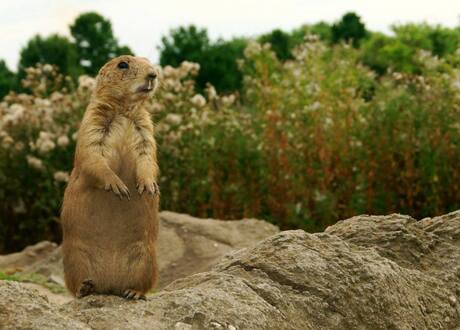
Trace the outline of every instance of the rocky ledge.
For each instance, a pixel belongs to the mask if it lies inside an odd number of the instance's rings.
[[[282,232],[269,237],[254,245],[226,254],[209,270],[177,279],[144,301],[134,302],[111,296],[91,296],[59,305],[51,302],[37,291],[17,282],[0,281],[0,329],[9,329],[257,329],[459,329],[460,322],[460,211],[445,216],[420,220],[401,215],[379,216],[360,216],[339,222],[322,233],[310,234],[300,230]]]

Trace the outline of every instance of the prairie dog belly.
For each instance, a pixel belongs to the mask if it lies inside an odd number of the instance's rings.
[[[134,131],[135,129],[132,124],[127,118],[121,116],[117,120],[117,124],[107,140],[108,163],[110,168],[127,184],[129,189],[135,188],[136,172],[136,155],[134,151],[135,146]]]
[[[71,207],[66,207],[62,217],[67,220],[63,222],[64,235],[78,237],[78,239],[65,242],[64,249],[68,258],[63,262],[73,263],[73,255],[77,254],[87,256],[90,266],[79,281],[87,277],[94,280],[96,292],[117,294],[133,286],[129,280],[134,275],[130,274],[136,269],[135,265],[144,266],[146,270],[142,271],[142,274],[155,272],[155,263],[153,247],[157,236],[157,222],[158,196],[152,197],[145,194],[140,196],[135,189],[135,181],[124,179],[131,191],[131,200],[121,200],[111,192],[93,188],[84,188],[77,181],[74,186],[69,189],[73,202]],[[139,279],[135,283],[144,283],[145,280]],[[151,282],[147,281],[146,287],[150,286]]]

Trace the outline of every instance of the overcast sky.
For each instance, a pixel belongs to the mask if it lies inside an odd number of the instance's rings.
[[[166,34],[171,28],[191,23],[207,28],[212,38],[255,35],[277,28],[289,30],[305,23],[313,23],[323,20],[331,22],[335,21],[348,11],[354,11],[361,16],[369,30],[388,32],[390,24],[410,22],[427,22],[451,27],[460,25],[460,0],[224,0],[66,0],[1,0],[0,21],[0,57],[6,60],[10,68],[16,69],[20,50],[32,36],[38,33],[44,36],[53,33],[69,35],[69,26],[79,14],[88,11],[96,11],[111,20],[115,35],[119,39],[121,44],[126,44],[138,55],[145,56],[156,62],[158,57],[157,46],[162,35]]]

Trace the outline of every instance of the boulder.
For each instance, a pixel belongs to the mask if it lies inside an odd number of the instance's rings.
[[[227,254],[210,270],[178,279],[168,285],[162,290],[148,297],[147,301],[127,301],[115,296],[90,296],[61,305],[51,303],[36,291],[14,282],[0,282],[0,328],[56,329],[68,324],[67,328],[98,329],[354,329],[458,329],[460,325],[459,292],[455,283],[460,260],[457,256],[460,230],[460,213],[453,213],[446,216],[418,221],[406,216],[397,215],[383,216],[361,216],[342,221],[328,228],[325,233],[309,234],[301,230],[278,233],[254,245]],[[224,242],[231,242],[231,238],[225,238]]]
[[[277,227],[265,221],[253,219],[247,219],[231,221],[223,221],[211,219],[200,219],[178,213],[163,211],[160,215],[160,233],[158,243],[158,258],[160,273],[158,288],[159,289],[179,278],[199,272],[209,270],[221,256],[234,250],[249,246],[280,231]],[[0,269],[8,273],[19,272],[26,274],[34,273],[46,276],[52,282],[64,286],[61,249],[56,243],[44,241],[26,248],[21,252],[0,256]]]
[[[253,245],[261,240],[279,232],[277,227],[265,221],[253,219],[246,219],[234,221],[223,221],[212,219],[200,219],[178,213],[163,211],[160,215],[160,232],[158,242],[158,259],[160,271],[160,275],[158,288],[162,288],[176,279],[211,269],[217,262],[220,257],[232,251]]]

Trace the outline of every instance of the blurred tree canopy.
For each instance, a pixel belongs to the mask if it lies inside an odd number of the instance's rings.
[[[126,46],[119,46],[117,40],[113,34],[111,22],[95,12],[91,12],[80,15],[70,27],[71,34],[75,40],[75,45],[78,55],[79,63],[87,74],[96,75],[101,66],[105,64],[109,59],[124,54],[133,54],[131,50]]]
[[[204,52],[207,52],[210,46],[210,42],[207,31],[206,29],[200,29],[193,25],[186,27],[180,27],[170,31],[168,36],[163,36],[161,40],[161,44],[158,48],[160,51],[160,64],[164,66],[169,65],[176,67],[180,65],[183,61],[189,61],[198,63],[202,60]]]
[[[362,44],[362,61],[379,74],[383,74],[390,68],[395,71],[407,73],[419,73],[420,67],[416,55],[422,50],[429,52],[435,56],[448,58],[454,55],[459,46],[460,38],[460,29],[451,29],[438,26],[432,26],[425,23],[419,24],[412,24],[396,25],[391,28],[395,36],[389,36],[379,33],[374,33]]]
[[[0,60],[0,99],[7,94],[11,90],[15,87],[16,83],[16,79],[15,75],[7,66],[4,60]]]
[[[369,31],[356,13],[350,12],[334,23],[320,22],[313,24],[307,24],[291,31],[276,29],[255,38],[258,42],[271,44],[271,48],[281,61],[293,60],[293,50],[302,43],[307,35],[316,35],[324,42],[331,45],[342,42],[350,43],[359,50],[361,62],[380,75],[390,69],[399,72],[417,74],[421,67],[416,55],[421,51],[427,51],[439,57],[447,58],[450,62],[460,67],[460,61],[456,55],[460,40],[460,28],[447,28],[438,25],[434,26],[426,23],[416,24],[412,23],[392,26],[393,36]],[[38,35],[33,37],[21,51],[17,77],[6,66],[4,62],[0,62],[0,99],[11,89],[20,89],[19,83],[24,76],[24,69],[37,63],[49,63],[58,66],[61,72],[74,78],[83,73],[95,76],[100,68],[110,58],[123,54],[133,54],[129,47],[120,45],[113,32],[111,21],[95,12],[81,14],[70,27],[72,39],[57,35],[43,37]],[[173,29],[161,39],[161,43],[158,47],[160,54],[160,64],[176,67],[186,60],[200,64],[201,69],[196,79],[197,85],[202,90],[208,82],[222,92],[238,91],[242,85],[242,76],[237,63],[242,56],[248,40],[243,38],[211,40],[206,29],[190,25]]]
[[[211,42],[207,30],[192,25],[185,27],[170,30],[169,35],[162,37],[161,44],[158,48],[160,52],[160,64],[163,66],[169,65],[175,67],[179,66],[183,61],[190,61],[200,64],[200,71],[196,80],[200,88],[204,88],[208,82],[221,91],[233,91],[241,88],[242,75],[237,66],[237,59],[242,57],[246,43],[246,39],[235,39],[228,41],[219,40],[215,42]]]
[[[291,35],[279,29],[276,29],[271,32],[263,35],[258,38],[259,42],[263,43],[267,43],[271,44],[271,47],[277,56],[277,58],[284,61],[292,58],[293,39]]]
[[[202,88],[209,82],[218,90],[224,92],[228,92],[238,90],[242,87],[242,73],[238,67],[237,60],[243,57],[243,52],[247,44],[247,40],[239,38],[228,41],[220,40],[212,44],[204,55],[199,75],[198,74],[197,80],[198,86]]]
[[[392,29],[397,39],[408,46],[415,49],[424,49],[432,52],[432,54],[441,57],[454,53],[457,49],[459,42],[460,30],[456,29],[450,29],[439,26],[431,26],[425,23],[421,24],[414,24],[396,25],[392,27]]]
[[[75,77],[82,72],[78,64],[78,59],[75,45],[65,37],[55,34],[44,38],[39,35],[34,36],[21,51],[18,69],[18,75],[21,80],[25,75],[25,68],[34,66],[38,63],[46,64],[46,63],[58,66],[60,70],[63,74]]]
[[[32,67],[39,63],[45,64],[46,63],[54,65],[58,67],[60,72],[75,79],[82,74],[96,75],[101,66],[111,58],[124,54],[134,54],[128,46],[120,46],[113,33],[111,22],[102,16],[94,12],[89,12],[80,15],[70,27],[70,30],[73,40],[66,37],[55,34],[45,37],[38,35],[31,38],[26,45],[21,49],[19,62],[16,74],[8,68],[3,60],[0,60],[0,99],[7,94],[10,90],[23,91],[20,82],[25,76],[25,68]]]
[[[344,15],[341,20],[332,26],[331,31],[331,40],[333,43],[337,43],[341,41],[351,42],[355,48],[359,46],[361,42],[367,35],[367,31],[364,24],[361,22],[361,18],[356,14],[351,12]]]
[[[292,31],[291,36],[292,42],[290,43],[294,46],[301,44],[304,40],[306,35],[316,35],[321,40],[325,42],[330,42],[332,37],[332,28],[330,24],[326,22],[319,22],[312,25],[304,25],[299,28]]]

